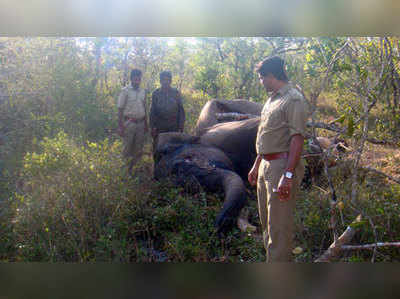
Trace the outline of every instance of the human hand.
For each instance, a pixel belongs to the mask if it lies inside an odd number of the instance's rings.
[[[291,192],[293,183],[293,180],[286,177],[283,174],[278,184],[278,187],[276,191],[278,193],[278,197],[280,201],[286,201],[290,199]]]
[[[124,135],[125,127],[124,126],[120,126],[118,129],[118,135],[121,137],[125,136]]]
[[[251,186],[256,186],[258,177],[258,168],[257,168],[253,166],[249,173],[248,174],[248,180]]]
[[[157,129],[155,128],[154,127],[151,131],[151,135],[154,139],[157,135]]]

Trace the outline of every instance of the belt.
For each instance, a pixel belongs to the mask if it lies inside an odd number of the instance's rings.
[[[280,153],[263,154],[261,154],[261,157],[266,160],[269,161],[279,159],[287,159],[289,155],[288,152],[278,152]]]
[[[130,122],[139,123],[145,120],[145,117],[138,119],[139,118],[125,117],[125,120]]]

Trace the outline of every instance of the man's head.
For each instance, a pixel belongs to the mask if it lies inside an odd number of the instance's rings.
[[[163,89],[168,88],[170,87],[172,80],[172,75],[170,71],[162,71],[160,74],[160,82],[161,86]]]
[[[288,82],[288,78],[284,69],[284,60],[277,56],[266,58],[266,59],[262,61],[257,65],[256,70],[258,72],[260,80],[267,92],[274,91],[280,88],[280,86]]]
[[[132,86],[134,89],[138,89],[141,82],[142,73],[141,70],[137,69],[132,69],[130,76]]]

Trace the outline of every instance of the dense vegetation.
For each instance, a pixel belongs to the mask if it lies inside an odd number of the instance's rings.
[[[185,131],[192,132],[201,107],[211,98],[241,98],[262,102],[267,98],[254,70],[255,64],[267,55],[278,54],[286,59],[289,77],[301,87],[314,108],[313,121],[331,126],[331,130],[315,129],[316,135],[340,137],[345,140],[351,150],[338,161],[338,166],[314,178],[312,185],[302,190],[296,213],[296,261],[311,262],[323,253],[333,241],[333,235],[342,233],[349,225],[358,230],[353,240],[353,244],[368,244],[378,242],[395,242],[400,240],[400,186],[394,181],[399,178],[400,80],[400,44],[397,38],[162,38],[130,37],[126,38],[0,38],[0,260],[5,261],[205,261],[263,261],[265,253],[258,232],[245,232],[235,229],[223,240],[216,237],[213,226],[215,216],[221,205],[221,195],[202,192],[194,194],[165,182],[152,181],[152,159],[150,142],[146,144],[145,155],[135,170],[134,179],[127,176],[123,166],[120,138],[116,134],[117,120],[116,99],[121,88],[128,83],[130,69],[134,66],[143,70],[142,86],[151,92],[158,87],[158,75],[161,70],[169,69],[174,75],[173,84],[183,92],[187,119]],[[399,247],[389,246],[368,250],[350,250],[342,252],[341,261],[400,261]],[[255,191],[249,188],[249,205],[246,212],[252,225],[258,225]],[[364,217],[362,221],[351,224],[359,213]],[[366,166],[373,168],[383,173],[367,171]]]

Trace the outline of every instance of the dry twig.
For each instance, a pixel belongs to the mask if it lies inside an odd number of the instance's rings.
[[[352,227],[353,226],[348,226],[341,236],[330,245],[330,246],[320,257],[315,260],[315,262],[329,262],[336,258],[340,255],[342,247],[347,243],[349,243],[353,238],[357,231],[357,229]],[[358,223],[360,222],[362,218],[361,213],[352,224]]]

